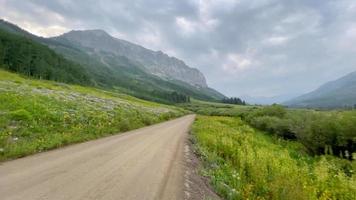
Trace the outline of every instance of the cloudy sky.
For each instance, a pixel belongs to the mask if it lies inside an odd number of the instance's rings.
[[[281,95],[286,96],[304,93],[314,89],[324,82],[335,79],[352,71],[356,71],[356,0],[350,0],[168,0],[103,0],[99,1],[93,0],[74,1],[68,0],[28,0],[24,1],[12,0],[0,0],[0,17],[14,23],[35,34],[43,36],[54,36],[73,29],[102,29],[116,37],[134,42],[154,50],[160,50],[184,60],[188,65],[200,69],[206,76],[210,86],[230,96],[272,96]]]

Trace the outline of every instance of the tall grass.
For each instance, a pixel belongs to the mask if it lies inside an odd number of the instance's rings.
[[[353,173],[356,168],[356,163],[331,156],[324,156],[312,157],[305,153],[305,147],[296,141],[288,141],[259,132],[249,126],[239,118],[223,117],[215,117],[199,116],[193,126],[192,133],[198,150],[205,162],[205,166],[204,174],[210,177],[213,185],[218,193],[227,199],[312,199],[356,199],[356,177]]]
[[[89,140],[138,128],[160,122],[186,114],[184,110],[173,107],[145,101],[141,100],[122,94],[85,87],[75,86],[47,81],[40,81],[23,78],[17,75],[0,70],[0,161],[16,158],[70,144]]]

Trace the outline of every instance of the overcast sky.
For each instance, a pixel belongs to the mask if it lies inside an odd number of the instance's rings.
[[[160,50],[184,60],[187,64],[200,70],[204,73],[210,86],[229,96],[267,96],[301,94],[317,88],[321,84],[339,77],[356,70],[356,0],[350,0],[122,0],[118,1],[112,0],[86,0],[81,1],[63,0],[28,0],[24,1],[12,0],[0,0],[0,17],[14,23],[35,34],[43,36],[55,36],[73,29],[102,29],[116,37],[128,40],[154,50]]]

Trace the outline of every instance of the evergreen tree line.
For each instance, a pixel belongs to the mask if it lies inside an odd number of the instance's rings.
[[[82,66],[69,61],[57,54],[52,50],[45,46],[25,37],[16,35],[0,30],[0,67],[8,70],[36,78],[77,84],[88,85],[92,84],[88,74]]]
[[[240,99],[241,98],[234,97],[230,97],[232,98],[224,98],[222,101],[222,103],[231,104],[242,105],[246,105],[246,102],[245,101]]]
[[[176,103],[186,103],[190,102],[190,97],[184,94],[179,93],[174,91],[175,92],[170,93],[169,97],[167,98],[169,99],[173,102]]]

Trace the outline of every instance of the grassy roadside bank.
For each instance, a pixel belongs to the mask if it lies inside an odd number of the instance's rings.
[[[52,82],[27,79],[15,74],[0,70],[0,161],[21,157],[38,152],[60,147],[68,144],[81,142],[142,127],[181,116],[187,113],[183,109],[142,100],[123,94],[110,92],[97,89]]]
[[[253,129],[239,118],[234,117],[218,117],[198,116],[196,121],[193,125],[192,132],[194,139],[195,145],[205,164],[204,174],[210,178],[213,185],[218,193],[226,199],[355,199],[356,195],[356,177],[353,172],[356,170],[356,163],[343,159],[332,156],[311,156],[307,154],[304,146],[298,142],[284,140]]]

